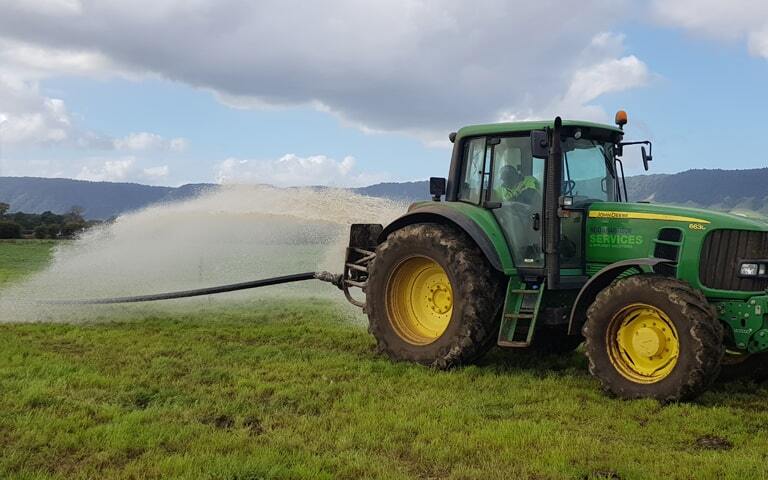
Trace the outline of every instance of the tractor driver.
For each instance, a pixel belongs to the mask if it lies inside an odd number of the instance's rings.
[[[518,169],[510,165],[506,165],[500,169],[500,175],[501,185],[497,188],[496,195],[500,201],[510,201],[523,203],[529,205],[535,205],[537,197],[540,195],[539,181],[532,176],[523,176]]]

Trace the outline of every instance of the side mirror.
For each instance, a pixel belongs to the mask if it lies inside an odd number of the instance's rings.
[[[548,158],[549,152],[549,148],[547,135],[546,131],[539,130],[535,130],[531,132],[531,150],[533,158],[540,158],[544,159]]]
[[[441,196],[445,195],[446,191],[446,179],[441,177],[430,177],[429,184],[430,196],[431,194],[434,201],[440,201]]]
[[[649,163],[647,163],[653,160],[653,159],[652,155],[648,154],[646,151],[644,146],[642,147],[641,148],[641,154],[645,171],[649,171]]]
[[[653,161],[652,150],[652,143],[647,140],[642,141],[622,142],[616,144],[617,149],[616,153],[616,157],[623,156],[623,147],[630,145],[637,145],[639,144],[648,146],[648,152],[643,145],[641,148],[641,153],[644,167],[645,171],[649,171],[649,162]]]

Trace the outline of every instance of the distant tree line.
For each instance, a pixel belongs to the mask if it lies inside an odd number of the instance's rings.
[[[31,238],[44,239],[73,238],[79,233],[100,222],[84,220],[83,209],[79,207],[72,207],[66,214],[57,214],[47,211],[40,214],[34,214],[19,212],[9,213],[10,205],[6,203],[0,202],[0,239],[12,239]]]

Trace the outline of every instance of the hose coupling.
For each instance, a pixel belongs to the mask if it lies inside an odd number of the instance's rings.
[[[343,276],[340,274],[334,274],[330,272],[325,271],[315,272],[315,278],[321,281],[330,283],[336,286],[340,289],[342,289],[343,281]]]

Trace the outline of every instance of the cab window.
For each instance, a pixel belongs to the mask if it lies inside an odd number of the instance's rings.
[[[493,183],[490,200],[501,203],[512,201],[533,205],[540,203],[541,187],[543,181],[544,167],[544,160],[531,157],[530,149],[530,137],[507,137],[501,138],[499,144],[493,148]]]
[[[483,177],[486,152],[486,138],[475,138],[465,143],[464,148],[461,181],[459,191],[459,200],[477,204],[480,203],[481,194],[483,186]]]
[[[612,163],[613,155],[613,145],[600,143],[593,140],[583,139],[576,140],[571,138],[564,142],[563,171],[563,194],[574,197],[574,203],[576,204],[592,201],[613,201],[615,196],[615,180],[608,167]]]

